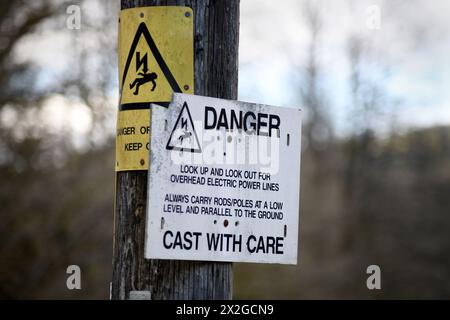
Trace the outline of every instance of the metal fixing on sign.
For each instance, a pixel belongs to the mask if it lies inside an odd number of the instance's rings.
[[[116,155],[116,171],[137,170],[148,170],[148,151],[145,147],[149,141],[149,134],[143,128],[147,128],[149,124],[149,113],[150,103],[167,104],[171,99],[173,92],[186,93],[194,93],[193,38],[193,16],[191,8],[174,6],[162,7],[158,6],[128,9],[120,11],[119,28],[119,73],[120,105],[117,124]]]
[[[175,93],[168,108],[152,104],[150,164],[145,258],[162,259],[297,264],[298,242],[301,136],[301,113],[299,109],[277,107]]]

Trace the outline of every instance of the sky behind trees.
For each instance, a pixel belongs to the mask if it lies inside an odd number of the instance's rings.
[[[402,1],[357,1],[351,0],[337,3],[329,0],[308,1],[280,0],[275,6],[271,0],[241,1],[239,100],[284,106],[303,107],[300,95],[305,80],[302,76],[311,40],[305,13],[307,7],[317,10],[320,28],[316,41],[316,58],[318,66],[318,86],[327,102],[326,107],[330,115],[335,132],[339,137],[352,132],[349,81],[351,70],[348,57],[349,40],[356,37],[360,40],[362,48],[360,66],[361,73],[367,82],[376,83],[384,98],[374,129],[382,133],[388,131],[390,126],[395,125],[397,129],[404,129],[450,123],[450,91],[448,87],[450,76],[448,18],[445,13],[450,11],[450,4],[443,0],[430,2],[424,0]],[[81,72],[77,70],[81,52],[91,50],[98,52],[98,38],[105,44],[104,51],[115,50],[117,34],[116,24],[112,23],[117,17],[118,4],[113,1],[105,2],[96,0],[81,3],[81,29],[52,28],[56,25],[62,26],[69,15],[62,14],[59,18],[42,25],[38,32],[25,37],[15,51],[15,58],[21,62],[33,62],[40,70],[38,86],[44,88],[51,85],[66,73]],[[68,97],[51,97],[42,117],[56,127],[61,126],[61,106],[67,105],[75,120],[62,125],[77,131],[77,137],[92,133],[87,129],[93,122],[83,102],[65,101]],[[95,72],[85,75],[91,83],[96,83],[96,74],[109,73],[108,91],[107,128],[113,130],[115,123],[115,110],[117,102],[117,59],[112,58],[106,66],[94,57],[85,62],[86,67]],[[379,10],[379,28],[370,28],[371,19],[374,19],[374,7]],[[82,145],[82,139],[77,138],[76,145]],[[57,100],[60,109],[52,107]]]
[[[241,6],[240,71],[239,95],[241,99],[286,106],[299,104],[299,92],[303,79],[299,76],[306,61],[311,36],[305,23],[305,7],[309,5],[317,8],[322,25],[317,40],[317,58],[320,69],[319,84],[327,97],[329,110],[338,134],[349,133],[349,87],[350,67],[347,55],[348,42],[351,37],[360,37],[363,47],[361,70],[368,81],[379,83],[388,99],[383,107],[384,120],[395,117],[397,126],[403,128],[450,123],[450,60],[448,56],[450,45],[449,23],[447,14],[450,10],[450,3],[446,1],[341,1],[337,2],[328,0],[309,1],[282,0],[275,7],[272,1],[243,1]],[[367,27],[373,17],[373,6],[379,7],[381,27],[373,29]],[[379,129],[386,130],[380,122]]]

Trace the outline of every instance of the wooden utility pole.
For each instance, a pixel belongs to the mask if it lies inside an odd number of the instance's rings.
[[[112,299],[129,299],[130,291],[149,291],[151,299],[232,299],[232,264],[228,263],[168,260],[144,260],[146,205],[148,171],[126,171],[117,172],[116,187],[115,224],[113,259]],[[187,6],[193,9],[194,17],[194,50],[195,94],[228,99],[237,99],[238,67],[239,18],[239,0],[121,0],[121,9],[148,6]]]

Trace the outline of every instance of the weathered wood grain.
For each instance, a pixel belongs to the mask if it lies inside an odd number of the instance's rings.
[[[180,261],[144,260],[145,225],[147,186],[147,171],[117,172],[114,234],[112,299],[128,299],[130,291],[143,290],[150,291],[152,299],[232,299],[232,263]],[[192,7],[194,14],[195,94],[230,99],[237,99],[239,24],[239,0],[195,0],[189,1],[121,0],[121,9],[144,6],[173,5]]]

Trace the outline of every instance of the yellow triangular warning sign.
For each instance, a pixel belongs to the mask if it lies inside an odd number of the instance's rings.
[[[138,104],[144,104],[148,107],[148,103],[169,102],[173,92],[193,93],[193,27],[192,16],[185,14],[188,9],[162,10],[158,16],[158,10],[145,11],[141,10],[124,10],[121,14],[121,22],[119,39],[120,45],[119,63],[120,67],[120,104],[122,110],[131,109],[140,109],[144,107]],[[130,106],[124,108],[125,104]]]
[[[162,96],[161,92],[182,92],[180,87],[163,58],[144,22],[142,22],[139,26],[129,52],[124,71],[121,90],[122,96],[128,99],[133,99],[132,95],[141,101],[157,101],[157,97]]]

